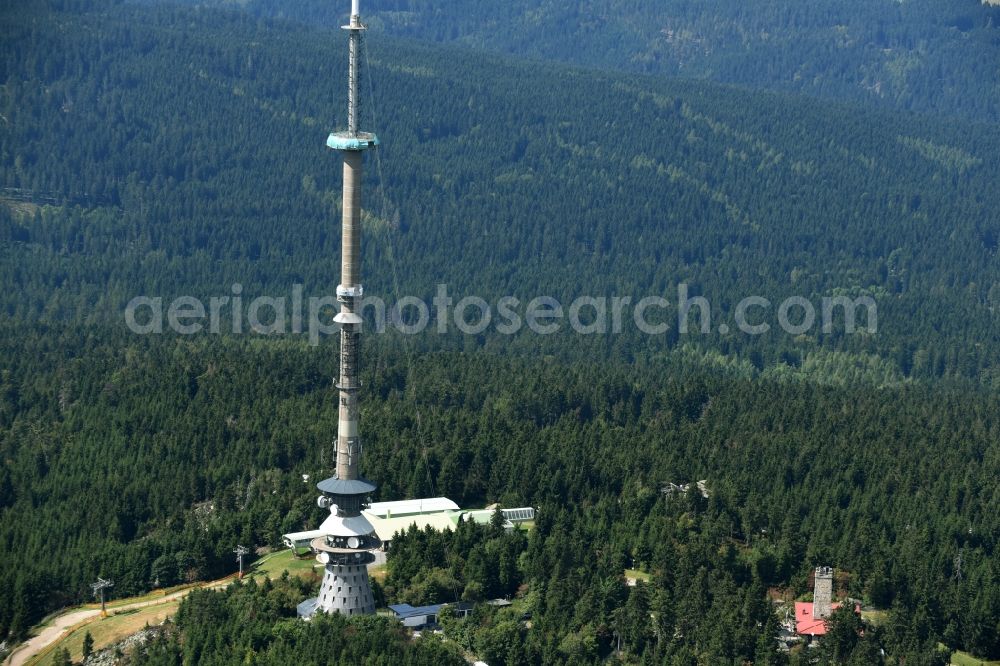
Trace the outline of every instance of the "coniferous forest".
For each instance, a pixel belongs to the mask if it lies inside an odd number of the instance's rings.
[[[666,330],[577,333],[497,330],[403,333],[370,310],[363,351],[364,474],[379,485],[376,501],[445,495],[464,507],[535,506],[534,528],[506,533],[497,523],[397,535],[377,595],[382,603],[518,598],[518,611],[479,605],[468,620],[442,617],[446,637],[411,638],[387,617],[295,620],[295,605],[315,590],[294,576],[190,594],[166,632],[133,657],[136,663],[447,664],[474,655],[490,664],[578,663],[945,664],[952,649],[1000,659],[1000,326],[1000,129],[997,124],[998,8],[971,3],[867,3],[851,21],[839,22],[854,2],[739,9],[747,3],[670,3],[670,21],[655,23],[648,7],[609,0],[570,12],[560,3],[458,3],[446,12],[427,2],[376,2],[363,56],[363,125],[378,132],[383,144],[366,162],[364,289],[392,304],[404,296],[499,299],[662,296]],[[109,576],[119,597],[231,573],[235,543],[280,548],[282,534],[319,525],[313,480],[332,474],[338,337],[237,329],[227,309],[218,332],[136,334],[125,323],[132,298],[286,297],[299,285],[307,297],[334,294],[340,264],[340,161],[324,144],[328,131],[344,126],[345,43],[338,14],[324,3],[181,3],[54,0],[2,4],[0,15],[0,515],[0,639],[20,640],[49,612],[90,599],[90,582]],[[879,622],[838,611],[818,649],[780,653],[773,597],[808,595],[818,565],[836,566],[839,593],[878,611]],[[753,336],[734,330],[733,309],[751,294],[782,299],[871,298],[878,308],[852,333],[843,317],[792,335],[778,329]],[[573,49],[605,12],[620,17],[600,39],[629,47]],[[678,288],[710,304],[680,331]],[[663,487],[700,480],[709,491],[665,494]],[[649,581],[626,587],[625,569],[649,573]]]

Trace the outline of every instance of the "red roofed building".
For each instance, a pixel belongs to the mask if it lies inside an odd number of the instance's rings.
[[[805,636],[821,636],[825,634],[827,630],[826,622],[825,618],[814,618],[813,613],[814,604],[810,602],[795,602],[795,615],[796,633]],[[839,609],[840,603],[831,603],[831,610]]]
[[[812,637],[825,635],[827,631],[826,619],[841,605],[833,602],[833,579],[834,571],[831,567],[820,566],[815,569],[813,602],[795,602],[795,619],[796,633],[801,636],[808,636]]]
[[[813,602],[795,602],[795,630],[798,635],[811,637],[822,636],[827,633],[827,627],[826,620],[841,604],[833,602],[833,568],[820,566],[816,568],[814,574],[814,587]],[[855,606],[855,612],[860,613],[860,606]]]

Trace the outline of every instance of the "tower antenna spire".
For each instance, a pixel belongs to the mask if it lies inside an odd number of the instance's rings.
[[[330,515],[319,528],[323,535],[312,540],[310,545],[325,569],[319,596],[299,605],[299,614],[308,617],[318,611],[333,612],[349,615],[374,613],[374,601],[368,581],[367,565],[375,560],[370,551],[382,545],[373,528],[361,511],[377,487],[360,476],[361,441],[359,423],[359,394],[361,387],[359,372],[359,354],[363,319],[359,312],[364,290],[360,281],[361,199],[363,172],[363,152],[379,144],[376,134],[359,130],[358,123],[360,43],[365,26],[361,22],[359,0],[352,0],[350,22],[342,27],[349,35],[348,90],[348,126],[346,131],[330,133],[326,145],[342,154],[343,162],[342,226],[342,254],[340,282],[337,288],[337,298],[342,308],[333,320],[341,326],[339,375],[336,384],[339,411],[335,475],[316,484],[320,491],[319,506],[330,510]]]
[[[359,65],[361,32],[364,28],[360,20],[360,0],[352,0],[350,23],[343,28],[350,31],[349,44],[349,61],[348,132],[354,135],[358,134],[358,115],[359,97],[358,93],[359,81]]]

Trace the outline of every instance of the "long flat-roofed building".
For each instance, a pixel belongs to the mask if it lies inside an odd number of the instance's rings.
[[[384,551],[388,549],[394,534],[407,531],[414,524],[420,531],[429,527],[437,531],[454,530],[460,521],[471,521],[481,524],[489,524],[495,509],[463,510],[453,501],[445,497],[428,498],[372,503],[360,512],[373,529]],[[298,554],[308,551],[313,540],[327,535],[322,526],[317,530],[290,533],[283,535],[283,543]],[[501,509],[504,519],[504,528],[509,529],[534,520],[535,510],[531,507]]]
[[[453,501],[445,497],[430,498],[371,503],[366,510],[366,513],[383,518],[389,518],[405,516],[439,513],[451,511],[460,511],[460,507]]]

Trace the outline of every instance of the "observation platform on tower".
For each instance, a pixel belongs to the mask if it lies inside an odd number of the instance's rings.
[[[376,490],[377,486],[371,482],[365,479],[342,480],[335,477],[331,477],[318,483],[316,487],[323,493],[329,495],[340,495],[344,496],[365,495],[373,494]]]
[[[379,146],[379,139],[374,133],[364,132],[353,133],[344,131],[345,132],[332,132],[328,137],[326,146],[335,150],[350,151],[363,151],[371,147]]]

